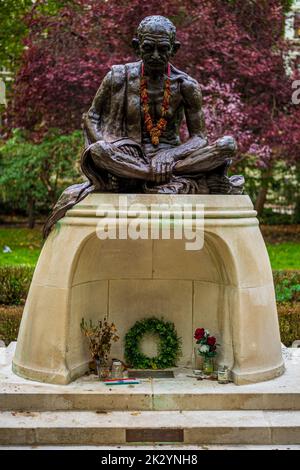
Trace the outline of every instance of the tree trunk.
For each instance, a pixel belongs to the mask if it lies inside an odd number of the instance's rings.
[[[35,202],[33,198],[30,198],[28,202],[28,228],[33,229],[35,225]]]
[[[295,198],[295,205],[294,210],[293,223],[298,224],[300,223],[300,180],[300,165],[296,170],[296,174],[297,184],[298,182]]]
[[[262,186],[259,190],[256,200],[255,205],[255,209],[257,212],[258,216],[261,216],[263,211],[267,196],[268,188]]]
[[[298,196],[296,200],[296,202],[294,212],[293,223],[298,224],[300,224],[300,196]]]
[[[255,209],[257,212],[258,216],[261,216],[263,211],[267,196],[269,186],[269,182],[272,172],[271,168],[266,171],[262,171],[261,178],[261,186],[258,193],[255,203]]]

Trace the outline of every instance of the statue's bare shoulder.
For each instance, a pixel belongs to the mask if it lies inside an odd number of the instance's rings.
[[[193,78],[186,73],[179,70],[172,66],[172,74],[175,79],[179,82],[180,92],[182,97],[186,120],[190,135],[191,136],[199,136],[203,139],[206,134],[204,115],[202,108],[202,95],[200,86],[198,82]]]
[[[202,106],[202,94],[200,86],[197,80],[196,80],[186,73],[172,66],[172,71],[174,75],[180,84],[180,90],[184,101],[185,107],[195,110],[201,110]]]

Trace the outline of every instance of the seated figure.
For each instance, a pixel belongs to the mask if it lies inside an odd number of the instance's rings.
[[[244,181],[242,176],[227,177],[226,173],[236,151],[236,143],[233,137],[225,136],[210,144],[207,139],[203,112],[201,91],[198,82],[173,66],[168,60],[174,56],[180,45],[176,38],[176,29],[172,22],[161,16],[151,16],[144,19],[140,24],[137,31],[137,37],[133,39],[133,45],[141,59],[137,62],[113,66],[104,78],[89,110],[83,117],[86,146],[81,159],[81,168],[88,181],[71,186],[64,191],[54,208],[44,227],[44,235],[47,236],[55,222],[63,217],[66,211],[92,192],[145,193],[202,194],[242,194]],[[184,117],[189,133],[189,138],[185,143],[180,142],[179,130]]]

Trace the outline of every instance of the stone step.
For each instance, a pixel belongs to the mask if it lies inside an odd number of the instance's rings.
[[[53,385],[25,380],[13,374],[11,365],[15,347],[13,343],[0,354],[0,410],[41,411],[124,411],[132,410],[147,411],[237,410],[300,410],[300,349],[284,349],[286,368],[285,374],[273,380],[261,383],[238,386],[231,383],[222,385],[214,381],[206,380],[199,381],[195,378],[190,378],[191,371],[187,369],[176,369],[175,378],[165,379],[144,379],[137,385],[125,385],[110,387],[103,384],[93,375],[83,377],[68,385]]]
[[[229,411],[139,412],[109,412],[105,413],[69,411],[70,412],[0,412],[0,445],[116,445],[131,445],[157,443],[207,445],[225,444],[238,445],[275,445],[300,444],[300,411]]]
[[[18,387],[12,388],[8,387],[0,391],[0,410],[33,411],[137,411],[176,411],[183,410],[187,411],[228,410],[300,410],[300,393],[266,392],[266,393],[239,391],[239,388],[233,391],[229,388],[219,387],[225,391],[220,391],[215,388],[206,390],[191,382],[171,384],[173,389],[168,393],[162,388],[171,389],[170,384],[155,384],[155,391],[151,391],[152,385],[144,382],[131,389],[127,386],[119,386],[117,391],[115,387],[110,389],[102,384],[97,383],[98,390],[91,386],[88,392],[84,390],[52,391],[45,386],[46,390],[29,390],[23,387],[20,391]]]
[[[0,368],[0,411],[12,410],[25,411],[151,411],[176,411],[183,410],[187,411],[226,410],[293,410],[300,411],[300,349],[284,349],[286,372],[282,376],[267,382],[240,386],[230,383],[225,385],[219,384],[215,381],[205,380],[199,381],[195,378],[190,378],[191,371],[187,369],[176,369],[175,378],[159,379],[141,379],[140,384],[136,385],[107,386],[99,381],[95,375],[85,376],[68,385],[54,385],[30,381],[21,378],[12,373],[11,363],[14,350],[14,344],[6,350],[5,360]]]

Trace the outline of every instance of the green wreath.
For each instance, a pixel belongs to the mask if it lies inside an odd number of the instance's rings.
[[[131,367],[139,369],[163,369],[176,366],[176,363],[181,353],[181,338],[178,337],[174,323],[170,322],[166,322],[157,318],[153,317],[141,321],[137,321],[133,327],[128,332],[125,337],[125,358],[127,362]],[[151,358],[147,356],[140,351],[140,342],[142,338],[146,333],[150,333],[158,335],[160,339],[157,356]]]

